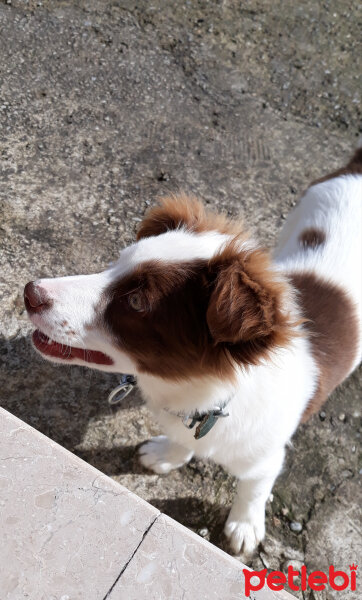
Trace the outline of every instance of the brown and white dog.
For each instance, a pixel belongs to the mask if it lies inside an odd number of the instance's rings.
[[[299,422],[317,410],[330,394],[357,366],[361,358],[362,254],[362,152],[360,148],[346,167],[314,183],[309,187],[284,227],[278,248],[272,259],[246,231],[243,224],[206,211],[198,201],[184,197],[168,198],[147,213],[140,227],[136,243],[122,251],[118,260],[105,272],[90,275],[40,280],[26,284],[24,295],[29,317],[37,329],[33,334],[33,344],[42,356],[57,363],[85,365],[106,371],[135,374],[148,405],[168,436],[154,437],[140,448],[140,459],[143,465],[158,473],[165,473],[188,462],[194,454],[215,460],[238,478],[237,495],[225,527],[233,551],[249,553],[263,537],[265,503],[283,463],[284,450]]]

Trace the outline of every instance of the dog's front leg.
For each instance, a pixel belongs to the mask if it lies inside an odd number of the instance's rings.
[[[172,470],[180,467],[190,461],[193,455],[193,452],[181,445],[170,440],[165,435],[160,435],[152,438],[140,447],[139,452],[141,464],[147,468],[152,470],[156,473],[160,474],[164,474],[168,473]]]
[[[252,553],[263,538],[265,533],[265,505],[271,491],[276,478],[280,471],[283,463],[284,455],[284,449],[277,453],[271,458],[254,468],[246,477],[241,477],[238,482],[237,493],[228,518],[226,522],[224,531],[229,540],[232,551],[237,554],[241,552],[245,555]]]

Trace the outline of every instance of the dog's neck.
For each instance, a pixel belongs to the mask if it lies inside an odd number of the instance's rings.
[[[238,404],[246,410],[251,400],[255,406],[260,405],[260,410],[265,412],[265,398],[277,394],[281,385],[285,385],[286,379],[302,374],[302,379],[311,389],[315,387],[316,373],[313,360],[310,356],[309,343],[307,338],[300,336],[293,340],[287,348],[279,349],[274,352],[271,360],[246,368],[236,368],[235,381],[224,380],[214,377],[202,377],[181,381],[172,381],[145,374],[137,374],[137,381],[144,397],[151,409],[159,410],[166,409],[170,411],[188,414],[195,411],[202,412],[208,412],[216,407],[228,404],[234,397],[238,397]],[[288,385],[293,389],[292,379]]]
[[[298,336],[285,348],[278,348],[272,353],[270,361],[263,361],[258,365],[253,365],[245,368],[235,365],[235,379],[223,380],[217,377],[195,377],[183,380],[169,380],[143,373],[137,375],[137,383],[150,407],[156,409],[165,409],[187,413],[195,411],[206,412],[220,405],[226,405],[234,395],[245,397],[245,401],[252,396],[257,395],[257,391],[262,387],[261,380],[267,387],[274,385],[276,379],[285,377],[285,369],[290,369],[295,360],[300,360],[300,353],[304,356],[307,351],[306,340]],[[293,288],[290,286],[288,295],[284,300],[286,310],[298,320],[300,312],[296,302]],[[301,328],[300,324],[297,329]]]
[[[183,412],[201,411],[207,411],[226,403],[233,394],[237,384],[227,381],[223,381],[215,377],[201,378],[194,378],[182,381],[171,381],[145,374],[140,374],[138,377],[138,384],[147,402],[153,407],[159,409],[166,409]]]

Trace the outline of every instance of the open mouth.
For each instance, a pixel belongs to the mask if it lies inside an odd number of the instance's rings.
[[[32,335],[32,340],[34,345],[43,355],[64,360],[69,360],[76,359],[95,364],[104,365],[112,365],[114,361],[107,355],[99,351],[77,348],[57,342],[53,340],[39,330],[37,328]]]

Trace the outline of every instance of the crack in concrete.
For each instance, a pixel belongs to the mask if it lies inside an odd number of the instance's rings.
[[[111,593],[120,579],[130,563],[135,555],[138,551],[143,542],[150,530],[161,514],[160,512],[153,520],[144,532],[140,541],[133,552],[128,560],[124,565],[121,571],[116,579],[102,600],[106,600],[109,598]]]

